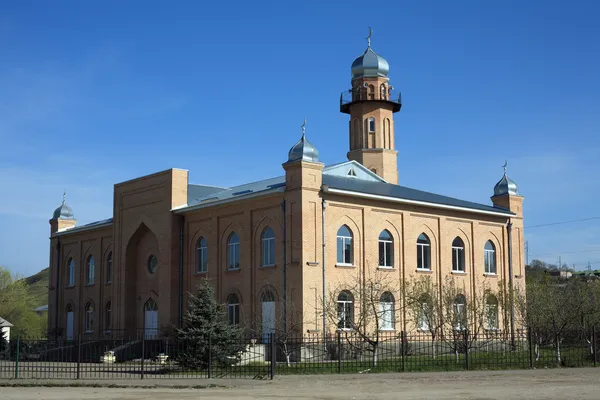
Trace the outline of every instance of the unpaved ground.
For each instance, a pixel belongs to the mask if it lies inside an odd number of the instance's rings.
[[[259,398],[322,399],[472,399],[600,399],[600,369],[580,368],[559,370],[482,371],[476,372],[382,374],[364,375],[289,376],[277,378],[273,381],[233,380],[169,380],[119,381],[99,382],[104,384],[145,385],[205,385],[209,383],[228,386],[223,388],[186,389],[162,387],[156,388],[124,388],[70,387],[66,388],[48,387],[0,387],[0,399],[14,400],[35,399],[51,400],[74,399],[120,399],[124,400],[153,399],[175,400],[202,399],[255,399]],[[14,383],[14,381],[0,381],[4,383]]]

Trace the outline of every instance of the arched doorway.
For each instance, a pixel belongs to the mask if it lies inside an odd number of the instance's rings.
[[[275,297],[271,291],[265,291],[261,297],[262,314],[262,319],[261,330],[263,342],[265,343],[269,342],[269,338],[272,333],[275,333],[276,325],[275,327],[276,319]]]
[[[158,337],[158,307],[156,303],[153,299],[149,299],[144,305],[144,339],[150,339]]]

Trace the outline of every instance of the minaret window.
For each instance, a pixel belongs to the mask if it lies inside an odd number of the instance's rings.
[[[368,124],[369,132],[375,132],[375,119],[374,117],[370,117],[368,121]]]
[[[387,100],[387,93],[386,89],[385,84],[382,84],[380,88],[381,92],[381,99],[385,100],[386,98]]]
[[[375,89],[373,85],[369,85],[368,88],[368,99],[370,100],[374,100],[375,98]]]

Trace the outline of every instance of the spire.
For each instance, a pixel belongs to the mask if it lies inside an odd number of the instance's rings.
[[[507,160],[505,160],[505,162],[503,166],[504,171],[504,175],[506,175],[507,167]]]
[[[367,38],[366,38],[368,43],[368,47],[372,46],[371,45],[371,40],[372,34],[373,32],[371,27],[369,27],[369,34]]]
[[[65,188],[63,194],[63,199],[62,204],[64,205],[66,202],[66,196],[67,192]]]
[[[306,119],[305,117],[302,126],[301,124],[302,134],[302,138],[305,138],[305,131],[306,123]]]

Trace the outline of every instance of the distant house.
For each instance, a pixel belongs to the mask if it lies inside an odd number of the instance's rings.
[[[10,340],[10,331],[13,326],[10,322],[0,317],[0,335],[5,338],[7,342]]]

